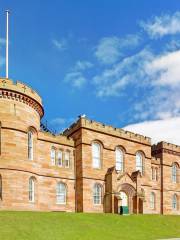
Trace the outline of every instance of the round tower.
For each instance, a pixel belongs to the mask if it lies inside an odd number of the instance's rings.
[[[42,101],[39,95],[32,89],[26,85],[20,82],[15,83],[11,80],[3,78],[0,78],[0,118],[1,126],[5,127],[19,130],[23,131],[27,131],[28,127],[33,127],[38,131],[40,127],[40,120],[43,116],[44,112],[42,105]]]

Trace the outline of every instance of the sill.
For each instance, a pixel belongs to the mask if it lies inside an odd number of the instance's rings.
[[[68,204],[64,203],[56,203],[57,205],[61,205],[62,207],[62,205],[66,206]]]
[[[28,201],[30,202],[28,203],[35,204],[35,201]]]

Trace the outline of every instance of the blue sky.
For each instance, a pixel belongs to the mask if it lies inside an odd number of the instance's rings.
[[[153,122],[175,120],[179,125],[180,119],[180,98],[179,94],[180,86],[180,68],[177,67],[180,62],[180,0],[153,0],[149,1],[143,0],[64,0],[43,1],[1,0],[0,13],[0,75],[4,77],[4,58],[5,16],[3,12],[6,8],[11,10],[10,23],[10,60],[9,64],[10,78],[24,82],[39,92],[42,97],[45,110],[45,117],[51,127],[60,130],[67,126],[81,114],[86,114],[89,118],[118,127],[133,126],[137,123]]]

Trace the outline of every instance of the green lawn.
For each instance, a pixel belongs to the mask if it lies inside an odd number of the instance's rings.
[[[180,216],[171,216],[139,215],[123,216],[108,214],[94,214],[72,213],[50,213],[28,212],[12,212],[0,211],[0,240],[73,240],[102,240],[118,239],[129,240],[133,239],[140,240],[156,239],[167,238],[180,237]]]

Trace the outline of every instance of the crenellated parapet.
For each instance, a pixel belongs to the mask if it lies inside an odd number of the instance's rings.
[[[65,130],[63,134],[67,136],[69,136],[78,129],[81,128],[85,128],[90,129],[95,131],[104,133],[115,136],[123,138],[128,140],[132,140],[149,145],[151,145],[151,138],[138,134],[128,131],[126,131],[120,128],[115,128],[111,126],[100,123],[86,118],[81,116],[77,121],[76,123],[72,124],[69,128]]]
[[[157,144],[152,146],[152,153],[154,154],[163,153],[167,153],[180,156],[180,146],[178,145],[174,145],[176,144],[168,143],[163,141],[158,143]]]
[[[12,80],[4,78],[0,78],[0,98],[4,98],[11,99],[17,101],[22,102],[33,108],[39,113],[39,114],[41,118],[44,114],[41,97],[38,95],[36,91],[24,84],[18,81],[15,84]]]

